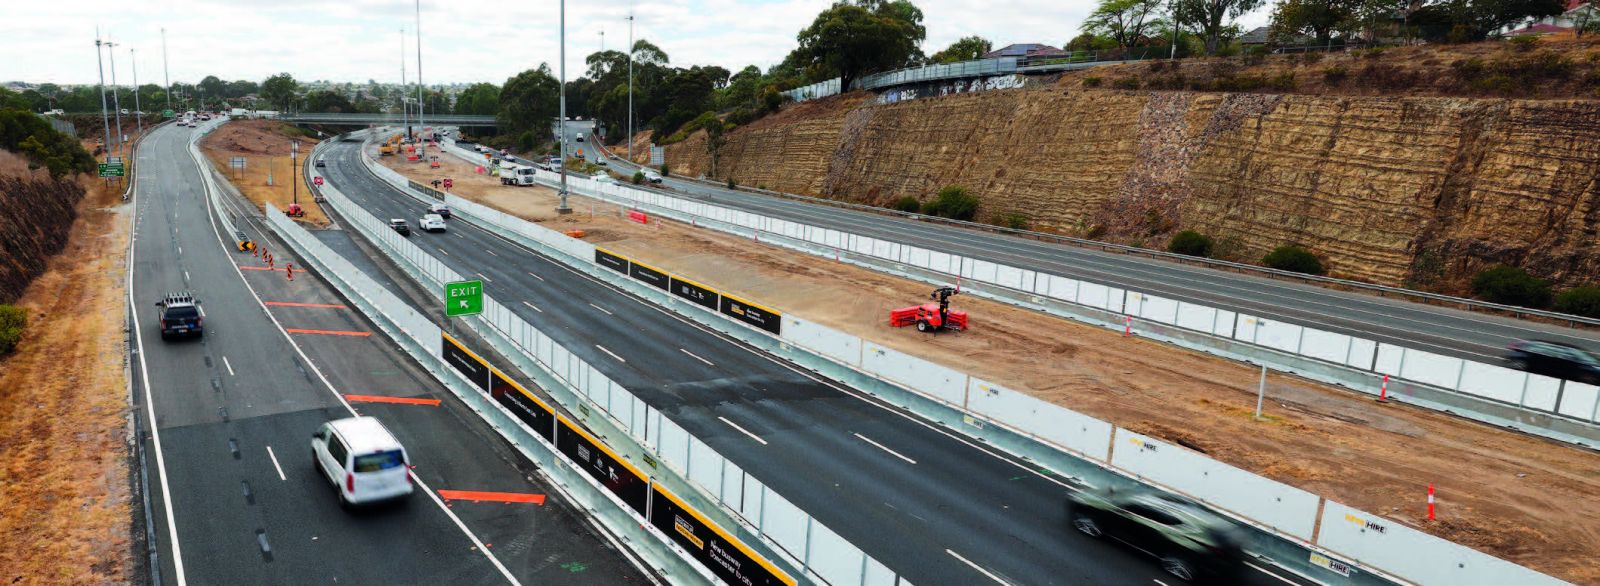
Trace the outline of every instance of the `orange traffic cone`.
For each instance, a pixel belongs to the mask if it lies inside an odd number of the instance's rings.
[[[289,281],[293,281],[293,272],[292,263],[286,263],[286,274]]]

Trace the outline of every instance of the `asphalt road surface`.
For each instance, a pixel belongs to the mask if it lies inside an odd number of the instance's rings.
[[[141,146],[131,284],[137,334],[133,356],[136,408],[146,430],[153,412],[156,433],[141,436],[150,459],[149,483],[162,584],[456,584],[533,583],[646,584],[653,583],[489,427],[399,351],[381,333],[319,280],[301,271],[291,282],[281,268],[295,256],[248,221],[240,226],[275,254],[277,270],[268,272],[258,258],[225,249],[213,227],[198,168],[185,146],[196,129],[169,126],[153,131]],[[350,416],[350,408],[380,418],[409,450],[419,491],[404,504],[347,512],[339,508],[333,488],[315,471],[309,453],[309,435],[323,421]],[[164,293],[186,290],[200,297],[205,314],[204,338],[162,341],[155,303]],[[481,501],[471,494],[447,504],[432,492],[442,490],[546,495],[544,504]]]
[[[895,409],[753,350],[455,218],[446,233],[414,233],[410,240],[467,278],[481,277],[490,295],[850,542],[915,584],[1050,584],[1150,584],[1170,578],[1153,561],[1126,548],[1082,536],[1068,527],[1063,502],[1070,489],[1019,460],[976,445]],[[378,179],[360,163],[360,143],[345,141],[327,150],[326,179],[379,218],[419,219],[426,207]],[[1252,569],[1239,583],[1282,585],[1282,579]]]
[[[760,214],[1127,289],[1438,353],[1484,362],[1498,363],[1508,342],[1530,338],[1558,341],[1600,351],[1600,335],[1596,332],[1352,292],[1067,245],[1046,243],[1012,236],[828,206],[737,190],[669,176],[662,185],[677,195]],[[568,143],[584,146],[587,159],[600,156],[589,137],[591,121],[570,121],[563,126],[568,137],[582,131],[589,143]],[[609,163],[618,172],[638,167],[618,158]]]

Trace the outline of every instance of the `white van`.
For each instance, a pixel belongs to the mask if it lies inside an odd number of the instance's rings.
[[[368,503],[406,497],[412,493],[414,488],[409,472],[409,462],[404,449],[389,431],[374,417],[362,416],[331,421],[323,424],[313,435],[311,442],[312,454],[315,465],[336,488],[341,506]]]

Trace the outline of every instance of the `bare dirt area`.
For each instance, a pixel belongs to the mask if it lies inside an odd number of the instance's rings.
[[[28,328],[15,352],[0,361],[0,582],[11,584],[122,584],[131,580],[130,515],[125,358],[123,327],[128,215],[132,208],[120,201],[120,189],[108,189],[102,181],[85,177],[79,180],[87,192],[79,207],[66,248],[50,260],[46,272],[31,284],[17,303],[28,313]],[[0,163],[0,174],[14,171]]]
[[[299,154],[293,166],[297,169],[309,163],[306,158],[318,141],[295,133],[292,126],[272,120],[237,120],[223,124],[201,141],[202,150],[218,169],[256,205],[271,201],[278,209],[286,209],[295,198],[306,211],[305,217],[296,220],[318,227],[328,226],[331,222],[314,201],[300,173],[291,169],[291,141],[300,140]],[[232,157],[245,157],[245,169],[230,168]]]
[[[461,161],[441,156],[442,170],[389,163],[418,182],[453,176],[457,194],[559,230],[584,229],[587,240],[686,277],[763,304],[952,367],[1133,430],[1187,445],[1216,459],[1578,583],[1600,583],[1600,518],[1576,513],[1600,508],[1600,454],[1405,405],[1376,403],[1368,397],[1288,376],[1270,376],[1263,420],[1253,418],[1259,372],[1251,367],[1155,342],[975,298],[955,297],[954,306],[972,313],[971,331],[930,335],[886,325],[889,310],[926,301],[930,286],[673,222],[636,223],[622,218],[617,207],[576,196],[571,203],[577,214],[556,216],[554,191],[542,187],[502,187],[495,178],[476,175]],[[1426,522],[1426,487],[1432,482],[1438,490],[1438,521]]]

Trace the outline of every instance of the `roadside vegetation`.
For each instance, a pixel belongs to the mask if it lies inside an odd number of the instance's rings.
[[[21,339],[27,324],[27,317],[24,309],[13,305],[5,304],[0,304],[0,356],[6,355],[13,351]]]

